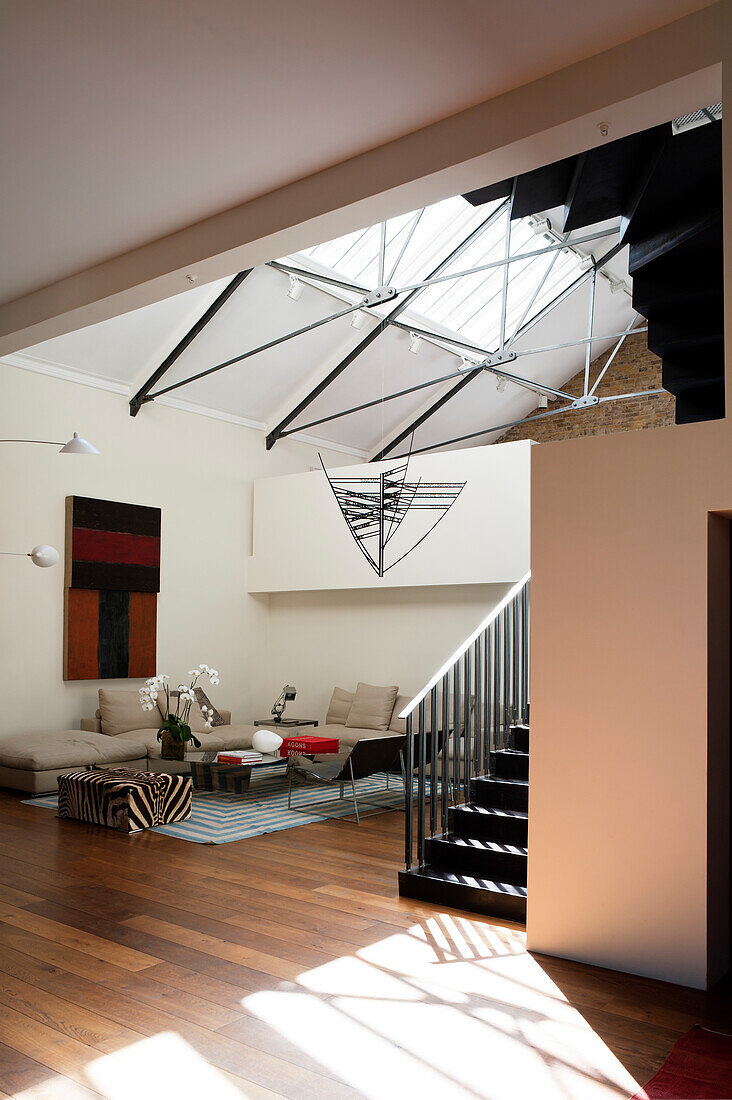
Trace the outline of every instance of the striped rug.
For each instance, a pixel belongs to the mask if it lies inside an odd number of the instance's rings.
[[[288,829],[334,817],[355,819],[352,800],[338,801],[336,787],[327,788],[315,785],[293,786],[292,806],[305,805],[311,807],[308,812],[288,811],[284,761],[282,767],[263,768],[260,776],[254,768],[249,790],[242,795],[220,792],[194,791],[192,814],[188,820],[148,830],[187,841],[204,844],[223,844],[271,832]],[[378,813],[403,808],[403,787],[399,777],[390,776],[390,789],[386,789],[386,775],[380,774],[356,782],[360,813],[364,816],[375,813],[373,806],[366,806],[365,801],[378,804]],[[57,795],[47,795],[25,800],[26,805],[57,809]]]

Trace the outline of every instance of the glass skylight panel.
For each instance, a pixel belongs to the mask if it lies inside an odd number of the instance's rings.
[[[502,261],[506,253],[507,208],[441,274],[470,271],[457,279],[444,279],[421,290],[401,319],[430,323],[435,329],[450,333],[491,352],[499,347],[505,266],[495,266],[478,272],[472,269]],[[459,196],[387,221],[384,281],[397,288],[409,287],[427,278],[435,267],[503,204],[499,201],[476,208]],[[579,277],[583,270],[582,258],[570,249],[551,251],[542,256],[512,263],[509,267],[506,315],[506,339],[510,339],[518,326],[531,320],[543,307]],[[373,290],[378,284],[382,226],[377,224],[303,251],[290,259],[327,268],[337,276]],[[510,254],[516,257],[558,242],[531,218],[523,218],[511,222]]]

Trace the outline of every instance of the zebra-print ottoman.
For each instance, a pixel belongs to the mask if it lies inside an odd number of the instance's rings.
[[[153,826],[181,821],[190,817],[192,805],[192,781],[190,776],[139,772],[126,768],[108,769],[92,767],[67,773],[58,777],[58,816],[99,824],[128,833],[136,832]]]

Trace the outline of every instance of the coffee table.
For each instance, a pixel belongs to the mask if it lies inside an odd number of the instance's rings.
[[[286,759],[274,754],[263,754],[261,761],[240,764],[218,763],[214,760],[190,760],[190,770],[193,781],[193,786],[195,790],[217,791],[241,794],[249,789],[253,769],[267,768],[287,763]],[[217,754],[206,754],[213,756]]]

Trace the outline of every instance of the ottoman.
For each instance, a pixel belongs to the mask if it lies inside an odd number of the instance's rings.
[[[104,769],[92,767],[88,769],[71,771],[58,778],[58,816],[99,824],[127,833],[137,832],[153,826],[180,821],[190,817],[192,805],[192,781],[190,776],[140,772],[129,769]]]

